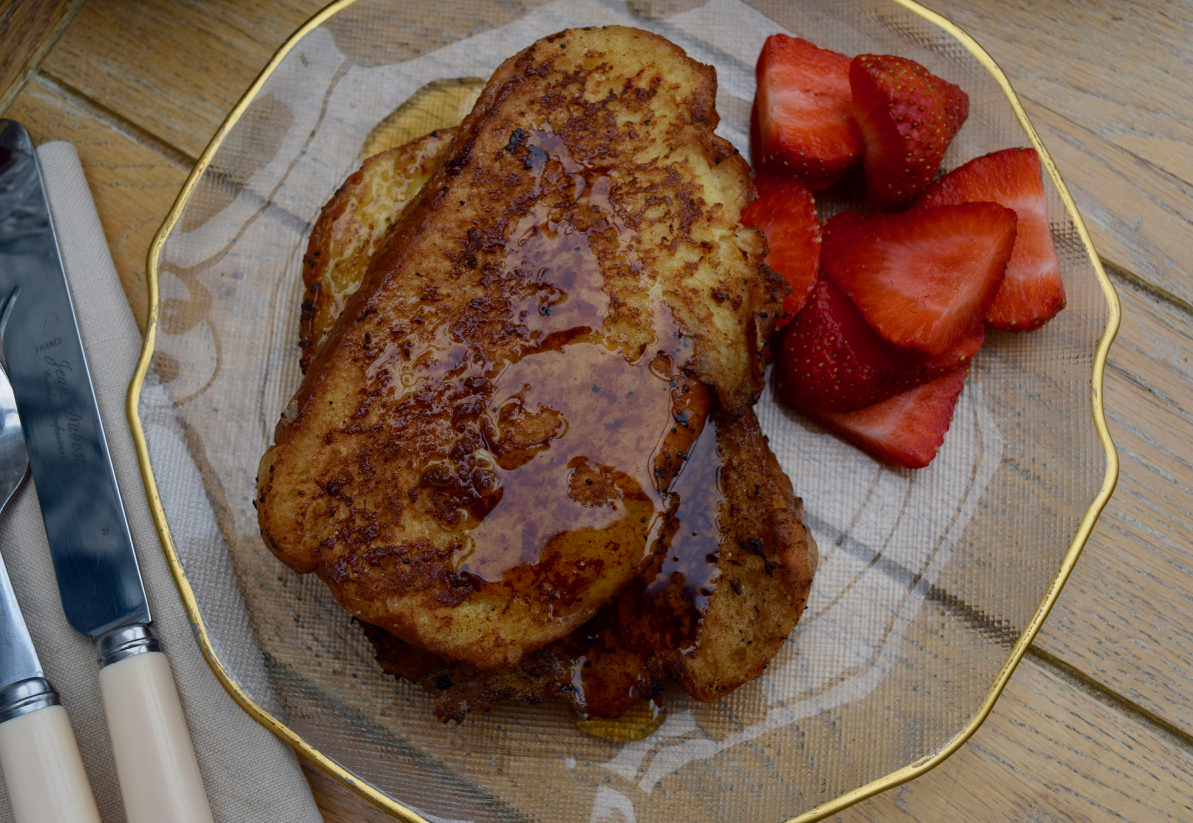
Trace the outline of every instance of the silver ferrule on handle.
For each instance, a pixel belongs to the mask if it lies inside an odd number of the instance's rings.
[[[99,664],[101,668],[135,655],[150,652],[162,651],[160,642],[150,627],[145,624],[133,624],[114,629],[99,637],[96,643]]]
[[[11,684],[0,690],[0,723],[43,708],[59,704],[59,695],[45,678],[32,678]]]

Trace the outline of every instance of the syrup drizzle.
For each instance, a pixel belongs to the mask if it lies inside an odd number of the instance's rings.
[[[694,429],[676,423],[694,415],[679,367],[691,356],[691,343],[680,332],[635,247],[636,235],[614,205],[616,182],[608,170],[586,166],[571,156],[563,139],[550,131],[514,132],[509,143],[534,181],[528,207],[509,232],[504,261],[480,276],[492,299],[471,304],[460,319],[434,321],[432,309],[411,319],[429,330],[418,343],[410,337],[384,345],[366,369],[370,392],[385,394],[397,409],[422,402],[430,387],[478,411],[470,434],[457,438],[468,450],[464,479],[460,467],[431,463],[426,472],[440,488],[467,484],[471,503],[458,507],[459,545],[452,557],[453,571],[518,586],[526,571],[548,557],[556,540],[565,535],[589,541],[597,550],[591,561],[575,560],[582,573],[585,562],[601,563],[602,533],[619,524],[621,541],[637,542],[633,563],[650,552],[651,538],[664,527],[668,487]],[[613,328],[610,277],[616,276],[623,301],[627,274],[637,279],[636,291],[629,295],[653,336],[634,348]],[[517,343],[500,359],[487,359],[477,342],[496,321],[516,330]],[[558,599],[570,603],[572,593],[559,591]],[[605,251],[599,255],[593,244],[599,239]]]
[[[670,635],[669,645],[686,653],[694,648],[695,630],[713,592],[720,573],[717,562],[723,537],[722,522],[726,500],[722,479],[723,467],[718,447],[716,419],[710,416],[672,488],[674,514],[669,527],[661,568],[646,588],[645,599],[659,601],[668,587],[681,587],[683,596],[680,600],[691,604],[695,614],[688,616],[672,615],[666,630]]]

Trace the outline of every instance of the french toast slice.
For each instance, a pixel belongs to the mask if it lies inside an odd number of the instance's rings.
[[[299,572],[317,572],[351,613],[435,654],[483,669],[508,666],[586,622],[652,560],[650,545],[667,523],[667,494],[708,409],[688,398],[706,384],[730,418],[746,414],[761,388],[765,344],[784,284],[761,264],[765,240],[739,223],[740,210],[753,195],[746,163],[715,134],[715,74],[663,38],[630,28],[570,30],[540,41],[499,67],[436,169],[385,240],[281,420],[259,470],[257,503],[262,534],[275,555]]]

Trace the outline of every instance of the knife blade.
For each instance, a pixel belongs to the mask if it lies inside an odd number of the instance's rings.
[[[72,627],[91,638],[98,648],[101,691],[129,823],[210,822],[211,815],[169,666],[149,625],[151,616],[93,388],[39,165],[28,132],[15,121],[0,120],[0,301],[6,301],[7,322],[1,335],[65,613]]]
[[[55,690],[45,678],[3,560],[0,556],[0,763],[17,823],[101,823],[70,722]],[[0,367],[0,512],[27,474],[28,462],[12,390],[5,372]],[[4,325],[4,316],[0,316],[0,330]]]
[[[18,134],[10,124],[0,134],[0,143],[13,153],[0,185],[0,299],[13,300],[2,341],[21,419],[66,616],[75,629],[97,641],[115,627],[149,623],[151,618],[70,298],[32,144],[23,127]]]

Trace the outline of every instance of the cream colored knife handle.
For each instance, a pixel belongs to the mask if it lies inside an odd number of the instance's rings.
[[[61,705],[51,705],[18,716],[0,724],[0,766],[3,770],[16,823],[100,823],[99,815],[66,711]]]
[[[163,652],[151,651],[131,655],[100,668],[99,682],[128,823],[212,823],[212,815],[168,660]]]

